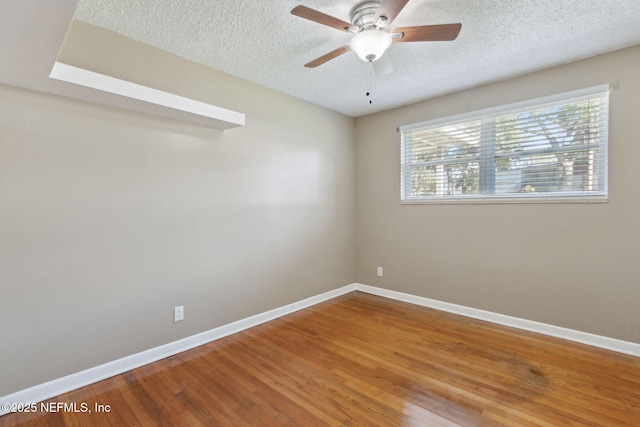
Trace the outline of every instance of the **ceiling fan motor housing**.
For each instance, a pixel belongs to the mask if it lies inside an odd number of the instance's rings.
[[[359,27],[360,31],[375,28],[374,18],[381,3],[381,1],[375,0],[367,0],[356,5],[350,12],[352,24]]]

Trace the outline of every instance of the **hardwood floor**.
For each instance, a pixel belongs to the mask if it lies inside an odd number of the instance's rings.
[[[54,408],[63,401],[92,411],[86,413],[66,411],[47,413],[15,413],[0,417],[0,426],[156,426],[324,426],[548,426],[571,425],[608,426],[640,426],[640,359],[574,343],[478,321],[358,292],[354,292],[237,334],[55,398],[46,403]],[[109,412],[96,412],[96,404],[108,406]]]

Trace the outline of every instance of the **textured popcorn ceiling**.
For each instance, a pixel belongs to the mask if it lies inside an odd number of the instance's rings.
[[[411,0],[390,27],[461,22],[463,27],[457,40],[448,42],[392,44],[388,52],[396,69],[390,76],[377,78],[368,64],[358,59],[351,51],[315,69],[303,68],[304,64],[338,47],[349,43],[350,35],[291,15],[290,10],[300,3],[349,22],[349,10],[359,1],[338,0],[81,0],[76,13],[76,18],[211,67],[290,95],[353,116],[360,116],[540,69],[640,43],[640,0]]]

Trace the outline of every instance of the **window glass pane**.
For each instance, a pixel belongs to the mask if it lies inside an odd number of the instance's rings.
[[[422,166],[419,166],[411,168],[411,193],[413,197],[422,197],[431,196],[436,194],[436,175],[434,167]]]
[[[413,148],[411,161],[415,162],[428,162],[441,160],[465,158],[470,157],[477,157],[479,154],[480,128],[481,122],[477,121],[468,123],[443,127],[428,129],[412,134],[411,137]]]
[[[600,190],[600,182],[599,177],[601,168],[597,159],[597,150],[589,150],[585,151],[571,151],[552,154],[543,154],[528,156],[501,158],[497,160],[496,177],[496,193],[500,194],[509,193],[538,193],[561,192],[591,192]]]
[[[478,194],[479,186],[479,162],[471,162],[469,163],[456,163],[443,165],[421,166],[416,166],[411,168],[411,191],[413,197],[440,196],[447,196],[471,194]]]
[[[550,154],[545,154],[536,156],[526,156],[513,158],[501,159],[505,161],[506,167],[499,168],[496,174],[496,193],[535,193],[554,192],[560,190],[563,184],[563,178],[565,174],[565,169],[561,161],[556,155]]]
[[[471,162],[469,163],[448,164],[444,168],[444,183],[443,181],[445,195],[459,195],[478,194],[479,186],[479,162]]]

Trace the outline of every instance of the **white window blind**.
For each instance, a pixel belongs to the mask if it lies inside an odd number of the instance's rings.
[[[608,87],[600,86],[593,88],[448,118],[401,127],[401,200],[406,203],[438,201],[471,202],[496,201],[500,202],[545,201],[607,201]]]

